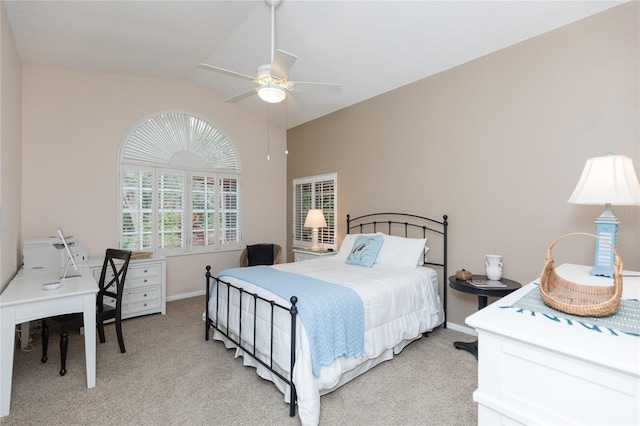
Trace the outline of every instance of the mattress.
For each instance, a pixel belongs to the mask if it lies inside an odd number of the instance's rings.
[[[391,359],[409,343],[444,322],[444,313],[438,293],[438,276],[435,270],[422,266],[414,267],[376,264],[371,268],[345,264],[343,259],[325,256],[316,259],[272,266],[283,271],[304,275],[351,288],[361,297],[364,308],[364,339],[365,355],[360,357],[339,357],[330,364],[323,366],[318,376],[313,375],[311,365],[311,355],[304,325],[299,318],[296,333],[296,361],[293,374],[298,400],[298,412],[303,425],[318,425],[320,410],[320,396],[334,390],[383,361]],[[231,292],[229,313],[219,307],[217,315],[219,325],[234,337],[240,333],[238,317],[241,310],[244,319],[241,332],[243,341],[252,341],[251,336],[255,334],[258,355],[263,361],[268,362],[273,340],[273,352],[274,368],[288,378],[290,366],[290,315],[284,311],[272,313],[267,307],[256,306],[245,293],[241,304],[239,292]],[[229,277],[220,276],[219,278],[284,306],[291,306],[289,302],[253,284]],[[287,402],[289,396],[288,385],[251,357],[244,357],[244,364],[254,366],[261,377],[273,381],[284,394]],[[219,286],[218,293],[214,292],[209,303],[210,316],[214,317],[216,293],[220,302],[227,300],[226,288]],[[233,343],[216,331],[213,337],[224,342],[227,347],[235,347]],[[272,333],[269,323],[273,314],[274,329]],[[242,356],[242,351],[238,349],[235,356]],[[252,317],[257,312],[255,326]]]

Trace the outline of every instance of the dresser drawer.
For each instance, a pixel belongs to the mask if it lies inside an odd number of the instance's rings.
[[[125,288],[132,288],[151,285],[157,285],[162,283],[162,267],[160,264],[140,265],[132,265],[130,262],[125,281]],[[101,270],[94,270],[93,273],[96,282],[99,282]],[[107,281],[113,278],[114,276],[113,272],[107,271]]]
[[[126,303],[123,307],[123,310],[126,309],[126,314],[129,316],[149,311],[158,312],[161,306],[161,289],[157,287],[147,289],[133,290],[126,292]]]
[[[131,260],[127,272],[122,303],[122,318],[128,318],[155,313],[165,314],[166,308],[165,290],[166,286],[166,268],[165,258],[160,256],[155,256],[148,258]],[[94,278],[98,283],[102,267],[102,259],[89,259],[89,266],[93,271]],[[115,305],[115,300],[105,297],[105,303]],[[112,271],[108,270],[107,281],[113,278]]]
[[[126,288],[132,288],[144,286],[161,284],[162,280],[161,273],[161,264],[152,264],[150,265],[139,265],[132,266],[130,265],[128,270],[125,284]]]
[[[126,299],[128,304],[136,303],[141,302],[153,300],[159,300],[161,297],[161,290],[158,286],[153,288],[138,290],[133,290],[125,292]]]
[[[125,290],[122,302],[122,314],[123,318],[127,318],[135,315],[135,314],[147,311],[159,312],[161,307],[162,298],[161,289],[159,286],[154,288],[130,290]],[[105,303],[110,305],[115,306],[115,299],[106,296]]]

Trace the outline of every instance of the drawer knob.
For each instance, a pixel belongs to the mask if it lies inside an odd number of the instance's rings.
[[[145,268],[144,273],[147,273],[149,271],[146,269]]]
[[[146,279],[144,279],[145,284],[148,280]]]
[[[147,305],[147,303],[144,303],[145,308]]]
[[[147,296],[146,292],[143,297],[147,297]]]

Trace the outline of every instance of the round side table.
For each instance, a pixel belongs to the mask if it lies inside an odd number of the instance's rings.
[[[521,284],[512,280],[504,278],[499,280],[507,287],[491,288],[479,288],[472,285],[463,280],[459,280],[454,276],[449,276],[449,286],[454,289],[462,292],[477,295],[478,299],[478,310],[482,309],[487,306],[488,301],[488,297],[503,297],[520,288]],[[478,340],[471,342],[454,342],[455,348],[466,350],[478,358]],[[485,275],[473,275],[471,279],[478,280],[489,280]]]

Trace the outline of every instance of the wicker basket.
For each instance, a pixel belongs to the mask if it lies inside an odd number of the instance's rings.
[[[541,296],[544,302],[551,307],[562,312],[580,316],[602,317],[614,314],[618,309],[623,288],[622,269],[622,261],[613,246],[607,241],[589,233],[572,233],[561,236],[552,242],[546,254],[545,265],[541,275],[539,288]],[[558,241],[566,237],[575,235],[584,235],[593,237],[608,244],[615,253],[613,271],[613,286],[595,286],[576,284],[558,276],[555,270],[554,261],[551,254],[551,250]]]

